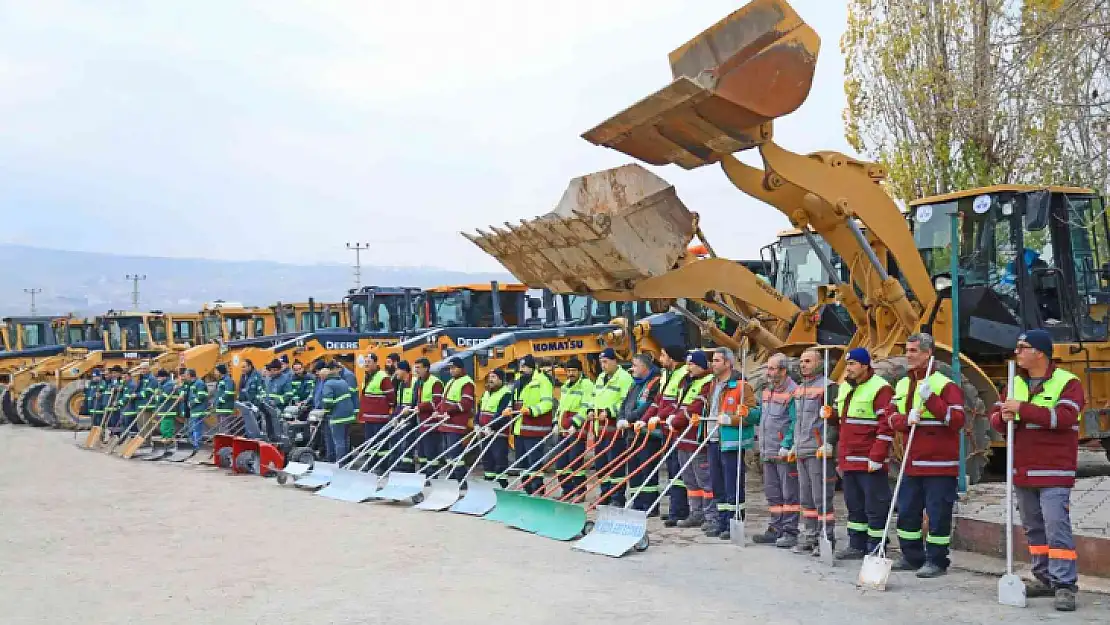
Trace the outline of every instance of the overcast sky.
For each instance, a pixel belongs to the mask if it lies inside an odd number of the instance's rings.
[[[622,154],[586,143],[579,134],[670,81],[667,53],[742,4],[734,0],[503,0],[443,1],[193,0],[130,2],[120,0],[0,0],[0,242],[82,250],[212,258],[350,262],[345,241],[367,241],[379,263],[493,270],[500,266],[457,232],[541,214],[554,207],[570,178],[630,161]],[[793,0],[794,7],[823,38],[815,84],[806,105],[776,125],[777,142],[794,151],[848,150],[841,128],[843,60],[837,45],[845,25],[845,7],[836,0]],[[716,166],[689,172],[670,166],[655,169],[703,219],[704,231],[721,254],[752,259],[786,222],[776,211],[735,191]]]

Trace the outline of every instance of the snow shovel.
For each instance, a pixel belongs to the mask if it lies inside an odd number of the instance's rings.
[[[367,487],[373,482],[374,490],[368,493],[366,499],[373,500],[396,502],[410,500],[415,504],[423,500],[425,488],[427,484],[427,477],[419,472],[399,472],[393,471],[404,457],[413,450],[422,439],[435,431],[436,427],[448,420],[449,416],[445,414],[434,420],[430,419],[425,422],[427,429],[416,437],[413,441],[379,477],[372,470],[366,475]],[[429,464],[436,462],[460,444],[466,440],[465,436],[436,457],[430,460]],[[385,486],[381,486],[384,478]]]
[[[741,468],[742,464],[741,452],[743,423],[741,418],[741,422],[737,424],[738,428],[738,443],[735,478],[734,508],[734,514],[729,523],[729,534],[730,542],[741,547],[746,546],[746,540],[744,520],[741,515],[741,507],[739,503],[739,499],[742,486],[741,482],[742,476]],[[747,345],[742,346],[741,357],[741,387],[740,406],[745,406]]]
[[[889,529],[897,504],[897,498],[908,461],[909,454],[917,427],[915,423],[911,428],[903,453],[903,460],[900,464],[899,474],[892,495],[892,499],[880,541],[874,552],[865,556],[858,578],[858,584],[863,587],[881,591],[885,590],[892,567],[892,560],[886,557],[886,543]]]
[[[828,536],[827,517],[829,513],[826,504],[830,499],[824,495],[829,487],[828,476],[828,466],[829,460],[827,455],[822,455],[822,497],[820,533],[818,540],[819,556],[823,564],[832,567],[835,561],[832,542]],[[828,440],[828,420],[822,417],[822,426],[820,440],[822,448]],[[829,370],[829,350],[825,349],[824,354],[824,367],[826,380],[828,380]],[[826,387],[824,395],[827,401],[823,403],[823,407],[828,405],[828,387]]]
[[[166,403],[170,401],[171,397],[166,397],[154,410],[146,422],[140,425],[140,418],[144,412],[148,412],[151,407],[149,402],[140,412],[128,427],[117,436],[113,436],[109,440],[106,453],[110,454],[114,453],[121,446],[131,442],[137,435],[145,440],[153,430],[152,422],[158,422],[157,413],[165,409]]]
[[[150,410],[153,396],[139,411],[129,425],[117,434],[109,436],[105,453],[112,454],[118,447],[123,440],[131,435],[133,431],[140,429],[139,425],[141,416]],[[170,400],[167,397],[163,403]],[[157,408],[160,410],[161,406]]]
[[[1026,590],[1023,581],[1014,573],[1013,562],[1013,511],[1014,507],[1013,494],[1013,453],[1014,423],[1012,419],[1007,422],[1006,472],[1007,478],[1006,505],[1006,554],[1007,558],[1006,573],[998,582],[998,602],[1003,605],[1022,608],[1026,607]],[[1015,374],[1015,362],[1011,360],[1008,364],[1008,372],[1007,399],[1013,397]]]
[[[486,514],[496,505],[496,496],[493,490],[494,481],[470,477],[468,476],[465,481],[465,494],[448,508],[450,512],[479,516]],[[491,436],[480,452],[474,464],[475,467],[480,467],[482,461],[486,454],[492,447],[498,438],[514,421],[510,420],[508,423]]]
[[[557,443],[534,463],[524,470],[504,489],[493,489],[495,497],[495,506],[482,517],[487,520],[501,522],[507,524],[511,521],[515,521],[523,515],[524,511],[520,501],[525,492],[516,489],[523,479],[526,472],[542,465],[550,456],[555,454],[567,444],[571,438],[567,437]],[[521,454],[519,458],[491,482],[495,482],[508,476],[512,470],[518,468],[529,456],[525,454]],[[543,445],[547,439],[558,434],[558,429],[554,428],[537,445]]]
[[[445,473],[449,476],[454,467],[461,463],[465,466],[465,456],[476,446],[481,445],[483,435],[476,429],[476,434],[472,440],[456,458],[442,467],[429,478],[429,490],[424,500],[414,507],[418,509],[432,511],[442,511],[452,507],[460,500],[462,486],[468,483],[470,479],[466,479],[461,482],[453,479],[438,477]],[[491,432],[489,436],[490,440],[494,440],[512,424],[511,421],[495,432]],[[486,444],[476,460],[475,467],[479,464],[485,450],[491,446]],[[465,473],[469,474],[469,470]]]
[[[367,469],[378,450],[388,442],[393,431],[402,427],[407,422],[411,412],[403,411],[376,434],[334,464],[322,463],[314,463],[315,467],[323,464],[327,467],[324,475],[314,480],[315,469],[305,477],[294,481],[298,485],[305,483],[314,485],[322,481],[320,490],[315,493],[328,498],[360,504],[378,489],[379,476],[374,471],[388,456],[383,456]],[[401,446],[414,429],[398,439],[397,445]]]
[[[660,490],[659,494],[646,512],[633,510],[628,507],[598,506],[598,518],[585,536],[572,545],[572,549],[619,558],[634,549],[639,552],[645,551],[650,545],[647,529],[648,518],[661,503],[666,493],[698,456],[719,429],[719,424],[714,424],[713,428],[704,438],[691,456]],[[648,483],[665,466],[667,457],[677,449],[677,443],[661,458],[654,470],[644,482]],[[683,436],[698,425],[698,420],[691,419],[690,423],[684,431]]]
[[[102,416],[99,425],[93,425],[88,432],[85,441],[79,447],[86,449],[94,449],[99,447],[103,442],[103,436],[108,417],[108,409]],[[119,392],[120,388],[119,386],[110,393],[107,405],[111,406]]]

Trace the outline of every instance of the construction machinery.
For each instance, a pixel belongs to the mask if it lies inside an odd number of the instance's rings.
[[[0,418],[18,424],[45,425],[42,421],[36,422],[36,413],[19,407],[29,405],[29,398],[24,396],[29,371],[63,362],[72,355],[87,354],[90,349],[102,349],[104,343],[99,340],[99,332],[91,328],[86,320],[77,321],[67,317],[13,317],[4,319],[3,327],[9,351],[0,352]]]
[[[277,333],[276,317],[277,313],[274,308],[256,307],[249,307],[239,303],[218,300],[203,305],[200,313],[203,323],[203,338],[207,341],[231,341],[243,339],[271,336]]]
[[[348,306],[343,303],[322,303],[311,298],[305,303],[285,303],[279,302],[270,308],[274,314],[277,334],[287,334],[291,333],[344,328],[349,326]]]

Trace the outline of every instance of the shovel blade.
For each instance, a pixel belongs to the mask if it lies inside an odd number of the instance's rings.
[[[429,511],[442,511],[451,507],[459,500],[461,488],[460,483],[453,480],[445,479],[434,479],[429,481],[430,489],[422,502],[415,506],[417,509]]]
[[[316,495],[340,501],[355,503],[361,503],[371,498],[378,489],[380,477],[373,473],[366,473],[345,469],[336,469],[331,476],[329,484],[321,489],[315,492]]]
[[[452,512],[476,516],[486,515],[496,506],[496,497],[493,486],[494,482],[479,479],[469,478],[466,481],[466,492],[464,496],[448,509]]]
[[[999,580],[998,587],[998,603],[1004,605],[1022,608],[1026,607],[1026,591],[1025,586],[1020,577],[1014,574],[1006,574]]]
[[[398,502],[412,499],[423,494],[428,479],[421,473],[393,472],[388,475],[388,480],[385,487],[373,494],[372,498],[377,500]]]
[[[886,589],[886,585],[892,568],[892,560],[878,555],[865,555],[859,574],[858,581],[859,586],[870,589],[882,591]]]
[[[297,478],[304,475],[313,468],[312,466],[306,463],[294,462],[290,462],[280,471],[290,477]]]
[[[602,505],[598,508],[598,516],[592,531],[573,545],[574,549],[616,558],[621,557],[645,539],[647,532],[647,517],[646,512],[610,506]]]
[[[821,561],[828,566],[834,566],[834,561],[835,563],[833,544],[826,536],[822,535],[819,539],[819,556]]]
[[[520,503],[520,499],[525,495],[522,491],[501,489],[494,489],[495,499],[495,505],[490,512],[483,517],[486,520],[496,521],[507,524],[513,524],[518,523],[523,513]]]
[[[744,548],[746,544],[746,539],[745,528],[743,520],[735,517],[730,520],[730,542]]]
[[[100,426],[93,426],[88,432],[82,447],[86,449],[94,449],[99,443],[101,435],[102,429]]]
[[[583,506],[529,495],[522,495],[518,501],[520,515],[506,524],[512,527],[557,540],[567,541],[577,537],[581,534],[586,522],[586,514]]]
[[[299,477],[294,479],[294,485],[298,487],[309,489],[318,489],[330,483],[333,474],[337,469],[336,465],[332,463],[324,463],[316,462],[311,471]]]

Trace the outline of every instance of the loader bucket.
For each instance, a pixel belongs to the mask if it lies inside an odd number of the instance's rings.
[[[427,481],[427,477],[420,473],[392,472],[388,476],[388,481],[385,487],[373,494],[373,499],[384,501],[399,502],[409,500],[416,500],[422,498]]]
[[[333,463],[316,462],[313,466],[312,470],[306,474],[294,479],[294,486],[309,489],[318,489],[329,484],[334,473],[338,467]]]
[[[464,496],[448,509],[452,512],[476,516],[483,516],[490,512],[496,504],[496,496],[494,492],[494,482],[481,479],[469,478],[466,481],[466,492]]]
[[[574,543],[573,549],[618,558],[637,546],[644,543],[647,532],[647,517],[646,512],[613,506],[602,505],[597,507],[598,515],[594,527],[586,536]]]
[[[430,490],[427,493],[424,500],[414,507],[418,509],[433,511],[440,511],[448,509],[456,503],[460,496],[460,483],[454,480],[446,479],[433,479],[429,481]]]
[[[327,486],[316,492],[317,495],[341,501],[345,501],[353,503],[361,503],[370,500],[379,489],[380,478],[377,474],[345,469],[336,469],[331,477],[331,481]]]
[[[728,154],[756,146],[772,138],[769,122],[796,110],[807,98],[812,84],[820,43],[818,35],[797,15],[785,0],[753,0],[669,54],[673,82],[582,135],[593,144],[607,146],[653,165],[676,164],[688,170],[717,161],[715,154]]]
[[[638,165],[632,164],[572,179],[556,208],[551,212],[516,226],[506,223],[507,229],[491,228],[492,232],[465,236],[504,265],[518,280],[532,288],[547,288],[559,293],[628,292],[639,281],[668,272],[677,264],[695,234],[697,217],[687,209],[669,183]]]
[[[524,491],[499,489],[494,489],[496,504],[492,510],[483,517],[487,520],[496,521],[513,526],[518,525],[526,512],[522,499],[527,496]]]
[[[542,536],[563,541],[570,540],[581,535],[586,522],[586,511],[582,505],[562,502],[552,499],[523,495],[517,503],[522,513],[518,518],[506,522],[507,525]]]

